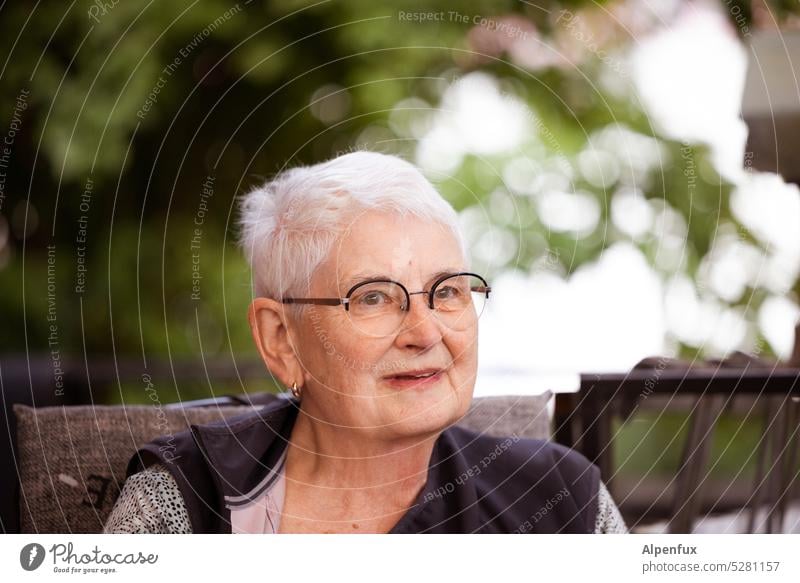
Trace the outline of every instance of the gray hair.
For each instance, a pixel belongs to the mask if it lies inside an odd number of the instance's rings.
[[[263,185],[250,191],[240,199],[239,243],[251,268],[255,296],[277,299],[290,295],[308,294],[312,274],[328,256],[335,242],[358,214],[366,210],[378,210],[403,216],[410,215],[439,223],[453,232],[466,263],[468,259],[465,241],[458,225],[458,217],[455,211],[415,166],[396,156],[366,151],[355,151],[315,165],[297,167],[283,171]]]

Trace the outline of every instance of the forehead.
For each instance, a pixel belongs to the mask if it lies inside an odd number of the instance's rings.
[[[378,274],[400,280],[418,279],[423,283],[432,275],[445,269],[464,270],[464,259],[458,240],[449,228],[435,221],[409,216],[402,217],[385,213],[370,211],[358,216],[347,228],[333,247],[321,275],[343,286],[354,281],[361,274]]]

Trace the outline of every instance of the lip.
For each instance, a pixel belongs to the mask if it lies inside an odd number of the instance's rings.
[[[384,380],[391,386],[397,389],[424,388],[437,383],[441,380],[446,369],[432,368],[405,371],[384,377]],[[413,379],[402,379],[396,378],[396,374],[407,375],[420,375],[430,373],[435,373],[428,377]]]

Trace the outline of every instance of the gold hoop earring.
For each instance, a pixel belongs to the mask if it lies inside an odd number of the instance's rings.
[[[297,387],[297,381],[293,382],[293,386],[291,387],[291,391],[295,398],[300,399],[301,393],[301,389]]]

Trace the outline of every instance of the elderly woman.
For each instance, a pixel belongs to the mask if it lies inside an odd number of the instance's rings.
[[[178,533],[201,532],[266,533],[581,533],[626,532],[625,524],[599,477],[598,469],[578,453],[548,441],[483,435],[456,426],[469,408],[476,379],[478,321],[491,290],[483,276],[471,272],[456,213],[414,166],[396,157],[355,151],[318,165],[291,169],[243,197],[241,242],[252,269],[256,296],[248,315],[255,343],[269,371],[293,393],[254,412],[155,440],[136,453],[128,468],[128,478],[104,529],[109,533]]]

